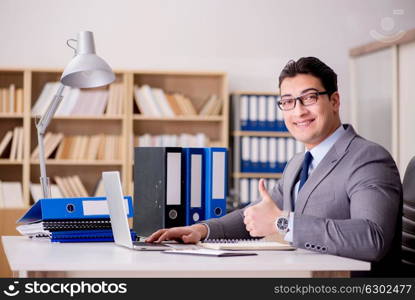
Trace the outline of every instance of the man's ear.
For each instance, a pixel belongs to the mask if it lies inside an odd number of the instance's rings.
[[[330,101],[332,105],[336,112],[338,112],[340,107],[340,96],[339,91],[338,93],[337,91],[333,93],[330,97]]]

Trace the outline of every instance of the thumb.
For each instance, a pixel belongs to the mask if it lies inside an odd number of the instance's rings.
[[[264,179],[260,179],[258,186],[259,192],[262,198],[262,201],[273,201],[266,188],[265,187],[265,181]]]

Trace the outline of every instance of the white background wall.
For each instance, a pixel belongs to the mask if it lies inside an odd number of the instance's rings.
[[[68,38],[74,38],[79,30],[90,30],[94,32],[98,54],[104,58],[116,69],[167,69],[222,70],[229,73],[230,90],[272,91],[276,89],[280,70],[289,59],[297,59],[302,56],[317,56],[334,69],[339,77],[339,86],[343,102],[342,114],[344,122],[350,120],[349,90],[350,86],[348,58],[349,48],[375,40],[370,33],[373,29],[387,36],[415,27],[415,0],[316,0],[312,1],[302,0],[281,1],[273,0],[94,0],[0,0],[0,67],[64,67],[73,54],[65,43]]]

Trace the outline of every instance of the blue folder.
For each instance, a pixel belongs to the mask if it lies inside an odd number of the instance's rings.
[[[205,152],[204,148],[183,148],[186,165],[185,189],[186,217],[186,225],[191,225],[205,219],[205,186],[204,182],[206,177],[205,172]]]
[[[228,179],[228,152],[226,148],[205,148],[205,168],[206,174],[205,213],[205,218],[207,219],[220,217],[226,214],[226,203]]]
[[[108,206],[106,204],[106,197],[81,197],[77,198],[53,198],[41,199],[34,204],[29,209],[17,222],[28,223],[40,221],[49,220],[94,219],[109,218]],[[131,196],[124,196],[125,201],[128,203],[128,212],[127,217],[133,217],[133,208]]]

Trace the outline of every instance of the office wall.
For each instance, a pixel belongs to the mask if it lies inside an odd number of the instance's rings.
[[[72,53],[65,43],[68,38],[74,38],[79,30],[91,30],[95,33],[97,51],[115,69],[201,69],[224,70],[229,73],[230,90],[273,91],[277,86],[277,78],[280,70],[289,59],[304,56],[317,56],[334,68],[339,76],[339,85],[343,103],[342,114],[344,122],[350,120],[348,48],[374,40],[373,31],[388,35],[415,27],[415,1],[409,0],[388,1],[384,0],[345,0],[341,1],[323,0],[306,1],[250,0],[147,0],[0,0],[0,67],[64,67]]]

